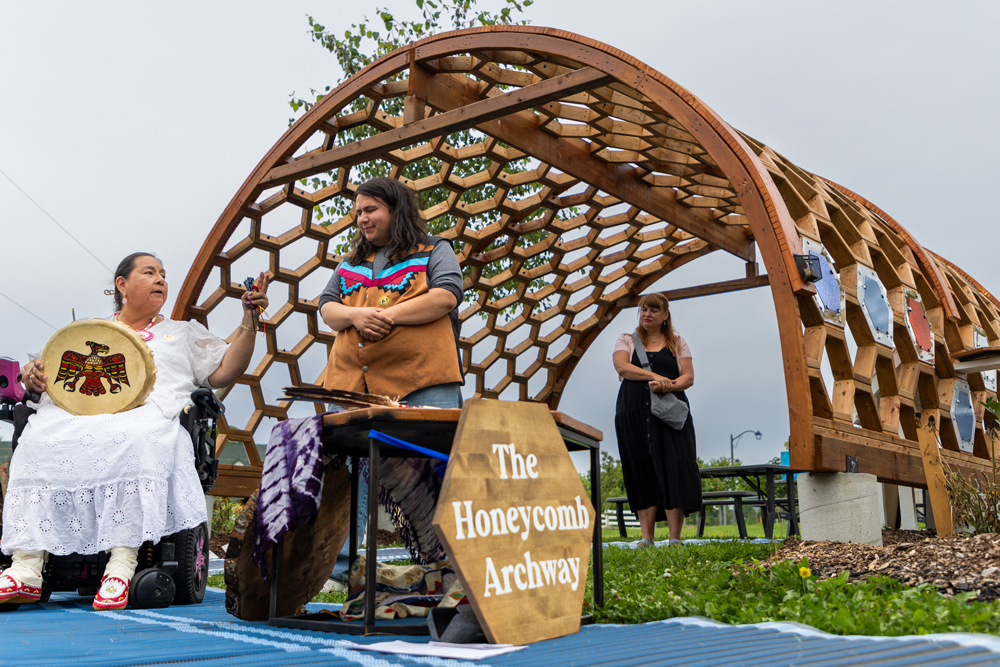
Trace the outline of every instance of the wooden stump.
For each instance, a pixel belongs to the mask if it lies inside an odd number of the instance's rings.
[[[337,557],[349,534],[350,526],[350,472],[342,465],[336,469],[328,468],[325,475],[319,512],[315,523],[287,533],[284,540],[281,606],[277,612],[279,616],[289,616],[319,593],[332,572]],[[251,558],[254,523],[259,500],[256,491],[238,518],[227,549],[225,562],[226,610],[240,619],[251,621],[268,620],[271,584],[262,582],[260,571]],[[270,569],[272,549],[267,555],[267,562]]]

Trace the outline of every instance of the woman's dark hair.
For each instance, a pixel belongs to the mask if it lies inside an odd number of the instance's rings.
[[[159,258],[154,254],[150,252],[137,252],[129,255],[122,259],[115,272],[113,280],[115,312],[120,312],[123,306],[122,297],[117,285],[117,281],[118,277],[128,278],[135,268],[137,259],[144,256],[150,256],[159,261]]]
[[[379,200],[390,209],[390,241],[388,245],[388,255],[390,259],[398,259],[409,253],[419,244],[426,243],[428,237],[421,220],[415,194],[399,181],[384,177],[378,177],[369,180],[358,187],[355,196],[364,195]],[[356,266],[365,260],[376,249],[359,230],[354,237],[354,248],[346,260]]]

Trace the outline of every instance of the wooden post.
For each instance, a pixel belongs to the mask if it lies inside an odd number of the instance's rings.
[[[954,526],[949,498],[945,484],[945,478],[937,436],[936,423],[934,416],[928,416],[925,424],[918,429],[918,435],[925,474],[938,536],[945,537],[954,536]]]

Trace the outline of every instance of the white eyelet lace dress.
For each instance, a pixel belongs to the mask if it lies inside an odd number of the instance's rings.
[[[15,549],[42,550],[58,555],[73,553],[90,554],[117,546],[137,547],[147,540],[158,542],[160,538],[207,521],[204,495],[195,469],[191,437],[180,427],[179,416],[195,388],[207,385],[207,379],[219,366],[229,345],[196,322],[180,322],[167,319],[149,329],[155,336],[147,343],[154,354],[157,376],[154,388],[142,407],[112,415],[74,416],[54,405],[46,393],[22,434],[11,461],[8,489],[3,509],[2,553],[11,554]],[[57,369],[45,369],[51,383]]]

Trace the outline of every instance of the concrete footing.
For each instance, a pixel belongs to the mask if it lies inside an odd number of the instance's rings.
[[[805,473],[797,476],[797,484],[800,513],[799,523],[802,539],[812,541],[829,541],[863,543],[882,547],[882,530],[879,485],[874,475],[862,473]]]

